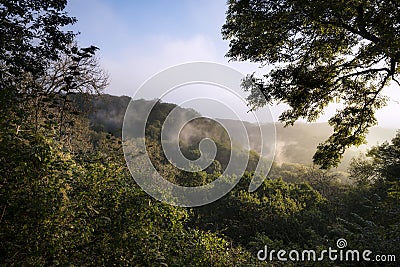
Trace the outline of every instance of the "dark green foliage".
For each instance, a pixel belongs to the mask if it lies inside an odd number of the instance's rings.
[[[71,44],[74,34],[62,32],[61,28],[76,21],[62,12],[67,1],[0,1],[1,19],[1,46],[0,63],[1,71],[0,166],[0,265],[11,266],[259,266],[269,265],[278,266],[283,262],[260,263],[255,254],[266,245],[272,248],[322,249],[332,245],[339,238],[345,238],[357,249],[370,249],[377,253],[400,255],[398,244],[400,240],[399,181],[399,134],[390,142],[374,148],[368,153],[370,161],[357,160],[350,172],[358,186],[347,184],[344,176],[300,165],[288,164],[274,165],[269,177],[256,192],[248,193],[248,185],[254,176],[251,172],[259,159],[258,153],[251,151],[247,171],[235,189],[218,201],[206,206],[190,209],[171,206],[152,199],[134,182],[126,166],[118,133],[122,121],[121,115],[130,99],[126,97],[116,98],[105,95],[100,99],[88,93],[99,93],[107,81],[91,58],[97,48],[93,47],[79,49]],[[176,108],[180,111],[174,121],[179,124],[179,117],[198,115],[195,111],[184,109],[172,104],[158,102],[147,123],[146,136],[147,152],[161,175],[173,182],[189,186],[203,185],[218,178],[225,168],[230,154],[243,155],[242,147],[228,143],[226,132],[216,123],[204,118],[193,121],[181,143],[183,152],[190,158],[199,157],[198,142],[209,134],[208,128],[214,129],[211,136],[217,144],[218,156],[207,170],[192,173],[178,170],[167,161],[160,145],[160,127],[170,111]],[[55,73],[61,73],[61,78],[54,86],[46,82]],[[155,102],[138,100],[135,106],[138,111]],[[88,78],[97,86],[87,87],[77,83]],[[69,66],[67,71],[58,72],[61,66]],[[299,266],[312,265],[312,262],[299,262]],[[139,115],[131,119],[145,120]],[[140,136],[139,132],[134,132],[133,137]],[[328,267],[332,262],[322,262]]]
[[[319,145],[313,161],[325,168],[338,165],[343,154],[348,147],[364,143],[369,128],[376,124],[375,111],[385,105],[386,98],[381,94],[382,89],[392,81],[398,82],[398,64],[400,60],[399,43],[400,45],[399,26],[400,15],[398,2],[394,0],[356,1],[307,1],[273,0],[269,1],[253,0],[231,0],[222,32],[225,39],[230,40],[230,48],[227,57],[236,60],[248,60],[265,64],[273,64],[271,70],[260,79],[253,74],[248,76],[243,82],[244,89],[250,92],[249,101],[254,109],[275,102],[288,104],[290,108],[281,114],[280,121],[291,125],[301,117],[314,122],[330,102],[340,101],[345,105],[329,121],[335,132],[323,143]]]
[[[390,143],[387,142],[370,150],[367,154],[368,158],[355,159],[350,169],[351,177],[357,181],[357,188],[350,191],[340,200],[341,206],[338,211],[340,217],[336,226],[332,227],[332,232],[336,235],[347,236],[349,240],[353,240],[356,247],[373,249],[376,253],[387,254],[394,254],[397,258],[400,253],[399,249],[397,245],[400,239],[400,213],[399,182],[400,172],[398,171],[399,149],[399,133]]]
[[[229,265],[243,261],[246,254],[239,249],[228,251],[230,246],[228,242],[210,233],[184,229],[184,223],[188,216],[186,209],[172,207],[154,200],[139,188],[130,176],[119,153],[112,157],[112,151],[100,151],[83,160],[58,150],[43,139],[33,139],[28,145],[30,149],[24,148],[21,143],[18,151],[31,151],[12,160],[13,166],[7,165],[2,168],[2,174],[9,172],[1,186],[2,222],[0,231],[2,235],[1,250],[3,264],[31,265],[91,265],[102,266],[115,264],[149,266],[164,264],[184,266],[193,263],[198,266],[211,265]],[[112,141],[104,140],[102,146],[113,147]]]
[[[396,136],[390,141],[392,143],[386,142],[381,145],[373,147],[367,154],[367,158],[359,158],[354,160],[350,169],[353,178],[360,184],[366,186],[379,185],[383,188],[387,189],[390,194],[398,198],[399,198],[400,170],[400,161],[399,163],[400,155],[400,132],[398,132]]]
[[[47,60],[57,60],[61,52],[65,51],[67,46],[71,43],[75,35],[73,32],[63,32],[62,27],[75,23],[76,19],[69,16],[63,11],[68,1],[64,0],[57,0],[43,1],[37,0],[31,1],[23,0],[13,1],[1,0],[0,5],[2,22],[0,28],[1,34],[0,45],[1,49],[0,60],[5,76],[10,75],[18,75],[24,73],[30,73],[35,76],[44,72],[46,68]]]
[[[0,3],[1,14],[0,39],[1,91],[1,113],[10,112],[17,112],[14,110],[9,110],[10,106],[15,106],[28,95],[37,94],[41,89],[35,84],[35,80],[44,75],[49,62],[57,60],[62,53],[72,53],[68,48],[72,42],[75,35],[71,32],[63,32],[60,28],[75,23],[75,18],[69,17],[63,10],[68,2],[63,0],[43,1],[9,1],[5,0]]]
[[[389,182],[399,182],[400,178],[400,132],[398,132],[395,138],[391,139],[391,143],[385,142],[385,143],[370,150],[367,156],[373,158],[373,163],[375,170],[379,173]]]
[[[316,191],[306,184],[289,184],[284,182],[280,179],[276,180],[267,180],[256,192],[252,193],[247,192],[247,188],[252,176],[248,174],[242,178],[239,184],[228,195],[217,201],[207,206],[194,209],[196,219],[195,224],[202,225],[207,229],[223,233],[244,246],[249,246],[249,242],[255,238],[257,234],[264,234],[275,240],[281,240],[286,244],[293,242],[301,243],[305,240],[309,240],[307,227],[311,228],[317,225],[316,221],[312,222],[308,217],[313,212],[319,209],[324,202],[323,197]],[[302,228],[307,230],[303,233]]]
[[[50,266],[54,265],[71,266],[153,266],[158,265],[189,266],[228,266],[244,262],[248,256],[246,252],[211,233],[185,228],[185,222],[189,215],[188,210],[174,207],[155,201],[142,191],[134,182],[126,168],[121,149],[121,140],[101,132],[96,133],[90,130],[88,120],[75,111],[84,101],[71,96],[75,93],[98,93],[107,84],[107,79],[92,59],[97,48],[93,46],[81,49],[73,45],[74,33],[61,31],[63,27],[75,22],[74,18],[69,17],[63,11],[67,1],[20,1],[0,1],[1,19],[1,40],[0,63],[1,71],[0,110],[2,114],[0,121],[0,264],[8,266]]]

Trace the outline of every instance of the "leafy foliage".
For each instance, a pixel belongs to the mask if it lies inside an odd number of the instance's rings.
[[[357,186],[339,182],[337,174],[294,164],[274,165],[269,177],[254,194],[247,191],[259,155],[252,151],[248,170],[235,189],[218,201],[207,206],[190,209],[171,206],[154,200],[139,188],[130,175],[124,161],[120,137],[103,131],[117,128],[120,122],[118,116],[125,108],[129,98],[96,98],[90,93],[100,93],[108,80],[94,58],[95,47],[81,48],[71,45],[74,34],[62,32],[60,28],[76,21],[63,12],[66,1],[0,1],[2,35],[12,39],[7,44],[2,38],[0,60],[1,73],[0,110],[6,115],[0,117],[0,253],[0,264],[7,266],[93,266],[264,266],[255,256],[257,251],[267,245],[273,248],[326,248],[340,237],[348,239],[360,249],[372,249],[377,253],[392,253],[399,256],[398,242],[400,237],[399,182],[399,134],[390,142],[374,148],[367,155],[372,159],[368,162],[358,160],[351,171],[351,176],[358,182]],[[190,125],[203,134],[206,128],[215,128],[214,136],[219,152],[212,165],[204,171],[190,173],[177,170],[166,159],[160,146],[160,126],[175,105],[158,102],[156,110],[151,114],[146,131],[148,153],[161,174],[176,183],[192,186],[208,183],[218,177],[225,167],[228,155],[241,152],[237,148],[227,146],[226,133],[211,121],[202,118]],[[189,142],[181,145],[186,156],[195,158],[199,153],[196,144],[202,135],[188,135]],[[95,110],[104,109],[111,118],[103,124],[92,125]],[[107,101],[117,105],[115,113],[107,111]],[[143,100],[137,103],[138,109],[150,103]],[[370,172],[374,179],[365,178],[365,172]],[[283,263],[272,262],[264,264],[279,265]],[[180,113],[195,112],[182,109]],[[314,263],[300,262],[301,266]]]
[[[189,215],[187,210],[170,206],[153,200],[138,187],[131,178],[121,158],[121,152],[112,157],[111,151],[100,151],[83,160],[64,152],[59,151],[44,140],[34,140],[29,144],[31,154],[26,154],[24,160],[13,161],[16,165],[12,168],[7,165],[5,171],[12,171],[2,183],[1,200],[3,212],[1,228],[3,263],[23,265],[108,265],[117,263],[121,265],[141,265],[168,264],[184,266],[194,261],[198,266],[211,265],[230,265],[234,262],[244,261],[243,253],[239,248],[228,252],[229,243],[213,234],[183,228]],[[105,139],[103,145],[112,146],[112,141]]]
[[[74,34],[60,29],[76,21],[63,12],[67,1],[20,1],[1,1],[1,51],[0,55],[1,79],[1,112],[8,115],[0,117],[0,251],[1,257],[0,264],[13,266],[84,265],[107,266],[111,265],[138,266],[170,265],[181,266],[224,266],[238,264],[245,261],[248,256],[247,252],[212,233],[185,228],[190,211],[154,201],[133,182],[125,165],[121,149],[121,140],[104,133],[91,130],[87,119],[74,111],[79,101],[71,102],[70,96],[77,92],[86,93],[100,93],[107,83],[107,78],[93,57],[97,47],[79,48],[73,44]]]
[[[399,46],[400,42],[398,25],[400,16],[398,2],[378,0],[372,1],[290,1],[230,0],[225,24],[222,31],[224,38],[230,40],[230,49],[227,55],[230,59],[258,62],[263,65],[270,64],[274,66],[262,79],[249,74],[242,84],[245,90],[250,91],[249,102],[255,109],[273,101],[287,103],[291,108],[281,114],[280,120],[291,125],[300,118],[305,118],[309,121],[315,121],[329,103],[340,100],[345,106],[328,121],[334,127],[334,132],[325,143],[320,144],[313,160],[324,168],[337,166],[346,148],[364,143],[366,134],[371,126],[376,124],[375,111],[385,105],[386,98],[380,92],[391,80],[397,82],[399,71],[397,65],[400,59]]]

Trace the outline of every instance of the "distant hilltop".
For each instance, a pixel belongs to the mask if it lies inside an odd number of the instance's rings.
[[[333,132],[328,123],[297,123],[293,126],[283,127],[282,123],[276,123],[276,146],[275,161],[279,163],[290,163],[311,164],[317,145],[325,140]],[[84,95],[78,94],[74,96],[74,100],[81,111],[85,112],[90,121],[92,129],[111,133],[119,138],[122,133],[122,125],[126,109],[130,101],[130,97],[126,96],[115,96],[106,94],[100,95]],[[341,164],[338,168],[340,170],[346,170],[352,158],[365,151],[371,147],[392,139],[396,133],[396,129],[391,129],[380,127],[372,127],[367,137],[367,144],[359,147],[351,147],[345,154]],[[153,111],[149,117],[147,124],[150,125],[159,125],[172,109],[176,108],[178,105],[159,101],[155,106]],[[248,122],[243,122],[249,134],[250,148],[244,148],[259,151],[261,144],[256,124]],[[137,115],[137,119],[143,119],[144,115],[140,113],[140,106],[154,104],[155,100],[142,100],[135,100]],[[230,119],[217,119],[225,126],[233,129],[241,127],[242,122]],[[233,143],[238,144],[243,144],[246,137],[234,134],[231,138]],[[188,113],[199,113],[192,109],[178,107],[178,113],[184,115]],[[207,127],[202,127],[200,122],[195,126],[201,128],[202,135]],[[265,124],[261,127],[270,127]]]

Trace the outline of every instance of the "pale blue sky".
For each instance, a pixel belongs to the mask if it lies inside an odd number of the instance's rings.
[[[164,69],[173,65],[191,61],[207,61],[228,62],[224,57],[228,47],[226,41],[222,41],[220,31],[224,22],[226,7],[225,1],[206,0],[200,1],[130,1],[96,0],[71,0],[68,9],[70,14],[78,18],[78,22],[74,28],[82,33],[78,38],[80,44],[84,46],[93,44],[101,48],[99,55],[104,67],[110,72],[111,78],[110,93],[131,95],[133,89],[136,88],[151,76]]]
[[[225,13],[227,8],[225,0],[190,0],[174,1],[156,0],[152,1],[104,0],[70,0],[67,11],[79,20],[73,28],[81,33],[78,38],[79,44],[83,46],[95,45],[100,48],[99,56],[102,67],[110,73],[111,83],[106,93],[117,95],[125,95],[132,96],[142,83],[155,74],[164,69],[177,64],[194,61],[210,61],[226,64],[245,74],[254,72],[258,70],[258,65],[244,62],[229,62],[224,56],[228,49],[228,42],[222,40],[221,29],[225,19]],[[386,92],[392,99],[387,107],[377,113],[380,126],[399,128],[400,124],[399,114],[400,88],[389,88]],[[319,121],[324,121],[331,116],[335,109],[333,105]],[[275,119],[282,110],[282,107],[272,107]]]

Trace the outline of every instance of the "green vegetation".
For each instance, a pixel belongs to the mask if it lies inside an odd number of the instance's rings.
[[[353,160],[348,175],[297,164],[275,164],[268,177],[260,188],[251,194],[247,191],[257,161],[261,160],[256,152],[252,151],[247,171],[235,188],[221,199],[209,205],[196,208],[180,208],[161,203],[150,197],[138,187],[130,175],[123,156],[120,130],[122,119],[129,97],[98,96],[107,85],[107,77],[98,65],[94,57],[96,47],[80,48],[74,42],[74,34],[60,30],[76,21],[63,12],[66,4],[64,0],[38,1],[0,1],[1,19],[0,86],[0,257],[2,266],[229,266],[280,266],[281,262],[258,262],[256,253],[266,245],[272,248],[313,249],[320,251],[334,245],[337,239],[345,238],[352,249],[370,249],[376,254],[392,254],[399,258],[400,222],[400,131],[392,141],[373,148],[365,156]],[[200,118],[188,126],[187,133],[181,144],[183,153],[192,159],[199,156],[198,143],[202,136],[212,137],[217,144],[218,152],[216,159],[208,169],[193,173],[177,170],[167,160],[160,145],[160,126],[175,105],[158,102],[147,123],[146,132],[146,145],[150,158],[161,174],[172,182],[189,186],[201,185],[216,179],[225,168],[230,153],[246,153],[237,143],[231,147],[223,128],[211,120]],[[180,109],[180,116],[195,114],[194,110]],[[150,101],[138,100],[135,106],[138,110]],[[313,265],[313,262],[299,262],[298,266]],[[352,262],[336,262],[350,267]],[[325,261],[320,263],[329,267],[332,262]]]
[[[282,102],[288,104],[290,108],[281,114],[280,121],[291,125],[300,118],[304,118],[311,122],[318,118],[329,103],[340,101],[344,106],[328,121],[335,131],[325,142],[320,144],[314,156],[314,162],[326,168],[338,165],[343,154],[348,147],[364,143],[369,128],[376,124],[375,111],[385,105],[386,97],[380,93],[392,81],[398,85],[400,53],[399,49],[400,37],[398,29],[400,20],[399,4],[397,0],[312,1],[304,0],[230,0],[226,21],[222,31],[224,38],[230,40],[230,48],[227,57],[236,60],[258,62],[264,66],[269,64],[274,67],[260,79],[253,74],[247,77],[243,83],[244,88],[251,93],[248,99],[254,109],[275,102]]]
[[[291,127],[284,127],[281,123],[276,123],[276,138],[277,146],[275,160],[279,163],[292,163],[306,165],[311,165],[313,156],[316,150],[317,145],[325,140],[332,132],[331,127],[326,123],[315,123],[311,124],[297,123]],[[102,131],[111,133],[117,137],[121,136],[122,123],[130,98],[126,96],[119,97],[106,94],[99,95],[88,95],[84,96],[77,94],[70,97],[79,104],[77,104],[81,113],[85,114],[89,120],[92,129],[98,132]],[[232,140],[235,150],[248,150],[241,145],[247,142],[243,139],[247,137],[235,133],[240,132],[242,122],[235,120],[219,119],[223,125],[231,130],[231,141],[220,128],[216,122],[212,122],[212,127],[206,124],[204,120],[199,119],[188,124],[180,138],[181,141],[191,137],[191,145],[196,148],[200,139],[206,137],[212,137],[222,148],[220,155],[225,148],[229,147]],[[178,123],[192,116],[199,115],[196,111],[189,109],[181,108],[169,103],[158,102],[147,122],[149,126],[148,131],[159,132],[161,123],[172,109],[177,108],[176,114],[181,117],[174,120]],[[372,127],[367,137],[368,144],[377,144],[393,138],[397,132],[393,129],[377,127]],[[249,141],[250,149],[255,152],[260,151],[261,145],[258,126],[247,122],[243,122],[249,135]],[[352,158],[358,156],[359,153],[365,153],[366,147],[346,151],[342,161],[336,170],[341,171],[347,171]],[[135,120],[144,120],[144,115],[143,108],[155,102],[143,100],[135,100],[133,105],[135,109],[132,113],[133,124],[135,124]],[[134,128],[130,130],[134,136],[140,136],[139,132]],[[264,149],[268,150],[268,144],[264,142]],[[270,125],[266,124],[261,127],[270,127]],[[209,130],[214,127],[217,129],[213,131]],[[221,162],[221,158],[217,159]]]

